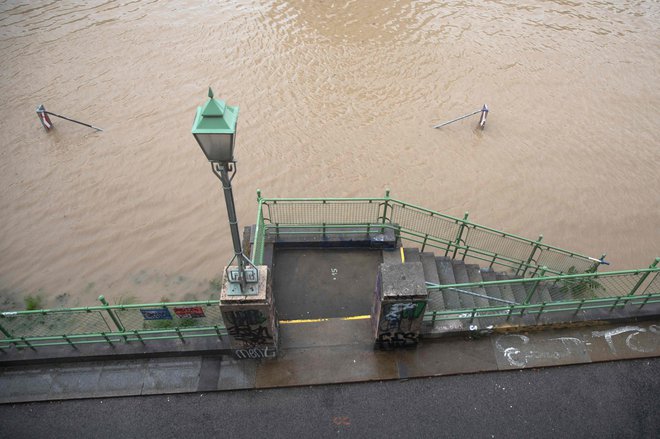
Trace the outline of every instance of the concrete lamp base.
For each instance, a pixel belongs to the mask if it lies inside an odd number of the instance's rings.
[[[235,357],[240,359],[271,358],[276,356],[278,340],[278,333],[277,320],[271,286],[272,283],[267,266],[258,266],[259,281],[256,285],[256,294],[246,295],[229,295],[232,285],[229,281],[225,272],[220,297],[220,308],[224,322],[230,338],[230,345],[234,352]]]

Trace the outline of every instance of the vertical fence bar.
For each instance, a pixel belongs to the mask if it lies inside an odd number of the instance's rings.
[[[145,343],[138,331],[139,330],[135,330],[133,331],[137,339],[143,344],[145,344]]]
[[[112,347],[113,345],[113,344],[111,340],[109,338],[105,332],[102,332],[101,335],[103,336],[107,343],[111,345]]]
[[[78,349],[77,348],[70,338],[65,334],[64,333],[63,337],[74,349]]]
[[[541,234],[538,239],[534,242],[532,250],[527,260],[524,265],[524,268],[522,272],[523,273],[519,273],[521,267],[517,270],[516,275],[521,275],[519,276],[524,277],[529,267],[530,262],[532,261],[535,255],[536,251],[540,248],[540,244],[543,239],[543,235]]]
[[[640,278],[638,282],[636,284],[632,289],[628,295],[633,295],[637,291],[647,278],[649,276],[650,272],[645,272]],[[651,269],[656,268],[658,264],[659,262],[660,264],[660,257],[657,257],[653,263],[648,267]]]
[[[255,227],[254,245],[252,251],[252,258],[256,265],[261,265],[263,256],[263,248],[265,239],[261,238],[261,235],[265,234],[262,207],[262,201],[261,190],[257,188],[257,201],[258,205],[257,210],[257,219]]]
[[[455,259],[460,242],[462,239],[463,232],[466,225],[465,226],[465,221],[467,221],[469,214],[470,213],[466,211],[464,215],[463,221],[460,224],[455,241],[454,246],[455,244],[454,252],[452,258],[453,259]]]
[[[0,332],[2,332],[6,337],[10,339],[14,338],[1,324],[0,327]]]
[[[28,347],[34,351],[36,351],[36,348],[31,345],[27,340],[25,337],[20,337],[22,342]]]
[[[120,333],[121,332],[125,332],[125,330],[123,326],[118,318],[113,311],[109,308],[109,304],[108,303],[103,295],[102,295],[98,298],[105,307],[107,312],[113,321]]]
[[[385,200],[383,204],[383,213],[381,218],[379,218],[380,222],[384,225],[386,223],[387,217],[387,212],[390,200],[390,190],[386,188],[385,195]],[[381,228],[381,232],[379,233],[384,233],[384,228]]]
[[[647,295],[645,299],[640,306],[639,309],[643,308],[649,300],[650,299],[650,295]]]
[[[537,281],[535,281],[530,292],[523,303],[525,305],[529,304],[530,301],[536,291],[537,288],[540,282],[538,279]],[[548,267],[543,266],[540,270],[540,276],[538,276],[542,278],[545,274]]]

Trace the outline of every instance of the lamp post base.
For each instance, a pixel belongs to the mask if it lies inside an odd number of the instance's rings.
[[[227,296],[251,296],[258,295],[259,291],[259,280],[258,269],[251,267],[245,268],[243,274],[245,277],[245,282],[241,283],[241,268],[234,266],[224,268],[228,277],[227,292]]]
[[[243,359],[271,358],[276,356],[278,341],[278,326],[271,286],[272,281],[269,275],[267,266],[258,266],[258,283],[250,284],[256,288],[256,294],[234,294],[234,284],[229,281],[226,269],[223,279],[223,284],[220,295],[220,308],[224,322],[230,338],[230,345],[236,358]]]

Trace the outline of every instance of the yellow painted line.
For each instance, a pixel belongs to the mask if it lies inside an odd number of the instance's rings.
[[[333,320],[342,320],[346,321],[368,319],[372,316],[368,315],[361,315],[359,316],[354,316],[338,318],[333,318],[335,319],[330,318],[310,319],[285,320],[280,320],[279,323],[282,324],[289,324],[312,323],[316,323],[328,321]]]
[[[404,248],[402,247],[400,247],[400,251],[401,259],[402,263],[406,264],[405,263]]]

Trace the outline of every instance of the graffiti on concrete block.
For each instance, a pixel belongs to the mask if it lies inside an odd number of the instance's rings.
[[[403,323],[410,323],[417,318],[423,313],[425,306],[425,302],[409,302],[405,303],[401,303],[383,304],[383,322],[385,325],[381,325],[381,330],[389,331],[390,330],[400,330]]]
[[[269,358],[273,358],[277,355],[275,349],[267,347],[253,347],[244,349],[240,349],[234,350],[234,354],[237,359],[252,359]]]
[[[426,304],[423,300],[418,302],[410,302],[382,303],[382,307],[378,327],[376,346],[382,349],[388,349],[402,347],[411,347],[416,346],[419,340],[419,321],[423,314]]]
[[[255,346],[267,344],[271,342],[273,338],[267,326],[263,325],[268,319],[258,310],[245,310],[225,312],[223,316],[227,325],[227,331],[235,340],[244,342],[248,346]]]
[[[411,347],[415,347],[418,343],[420,334],[412,332],[384,332],[379,334],[376,343],[377,347],[381,349],[389,349]]]

